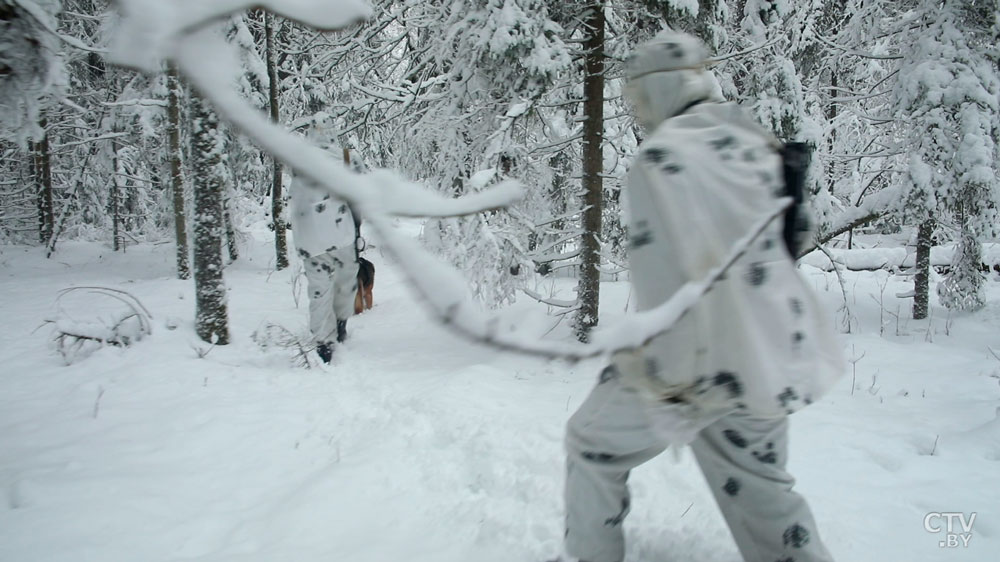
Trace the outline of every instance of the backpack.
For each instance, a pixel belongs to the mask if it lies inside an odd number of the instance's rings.
[[[798,142],[789,142],[783,144],[779,151],[782,161],[784,181],[784,196],[792,197],[793,203],[784,213],[783,237],[786,247],[793,260],[797,258],[800,252],[808,243],[811,230],[811,223],[808,209],[806,205],[806,190],[805,186],[808,170],[811,160],[812,147],[806,143]]]

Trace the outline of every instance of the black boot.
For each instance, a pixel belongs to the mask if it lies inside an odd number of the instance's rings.
[[[324,342],[317,345],[316,350],[323,362],[329,364],[332,359],[333,348],[331,344],[327,342]]]
[[[347,337],[347,320],[338,320],[337,325],[337,342],[343,342]]]

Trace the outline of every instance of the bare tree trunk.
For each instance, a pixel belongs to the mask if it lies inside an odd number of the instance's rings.
[[[287,246],[285,222],[283,218],[283,193],[281,164],[279,160],[272,157],[273,162],[272,195],[272,223],[275,234],[276,269],[281,270],[288,267]],[[280,116],[279,110],[278,87],[273,22],[273,15],[269,12],[265,12],[264,18],[265,24],[265,51],[267,71],[269,80],[269,109],[272,122],[278,123]]]
[[[168,146],[170,167],[176,246],[176,258],[178,279],[186,279],[190,278],[189,255],[187,236],[182,150],[180,135],[180,101],[183,93],[178,75],[175,67],[170,65],[167,72],[168,82]]]
[[[228,344],[229,340],[226,292],[223,277],[222,249],[223,221],[222,196],[224,187],[220,169],[222,151],[218,144],[218,118],[199,96],[193,94],[190,105],[193,119],[192,126],[192,155],[194,163],[194,199],[195,209],[194,232],[194,277],[196,288],[196,332],[204,341],[220,345]]]
[[[38,191],[37,200],[39,241],[45,245],[50,243],[54,235],[54,217],[53,190],[51,168],[51,154],[48,133],[46,130],[42,138],[38,143],[34,143],[34,166]],[[44,118],[40,123],[40,127],[44,130],[48,126]]]
[[[933,219],[927,219],[919,225],[918,230],[915,263],[916,272],[914,278],[914,298],[912,312],[913,318],[918,320],[927,318],[929,309],[929,287],[930,265],[930,254],[934,224]]]
[[[583,44],[586,54],[584,84],[584,102],[582,184],[584,191],[583,235],[581,241],[581,264],[578,294],[580,306],[573,324],[577,338],[582,342],[586,342],[593,327],[598,324],[601,249],[600,236],[602,231],[603,165],[602,143],[603,139],[605,18],[603,1],[597,1],[588,8],[585,23],[587,34]]]

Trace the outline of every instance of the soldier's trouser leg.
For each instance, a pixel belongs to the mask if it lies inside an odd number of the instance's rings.
[[[311,332],[315,341],[321,343],[333,342],[336,332],[336,315],[334,311],[334,273],[332,256],[328,254],[321,254],[305,259],[304,264],[309,302],[309,324]]]
[[[667,444],[653,432],[643,411],[639,396],[620,384],[613,369],[609,368],[602,375],[599,383],[568,422],[566,437],[567,458],[565,492],[566,523],[565,550],[569,555],[591,562],[619,562],[623,560],[625,547],[622,525],[629,510],[630,497],[627,482],[630,470],[661,453]]]
[[[345,322],[354,314],[355,309],[354,305],[358,286],[357,277],[359,268],[354,247],[350,247],[339,250],[335,250],[324,255],[330,258],[333,271],[333,294],[331,306],[337,320]]]
[[[722,418],[703,430],[692,444],[692,449],[732,533],[745,562],[828,562],[832,559],[819,537],[814,519],[804,498],[793,490],[794,479],[785,469],[788,457],[788,417],[760,418],[734,413]]]
[[[692,445],[695,455],[729,525],[746,562],[818,562],[831,560],[818,537],[813,519],[803,498],[791,490],[793,479],[784,470],[787,457],[787,418],[763,419],[731,414],[719,420],[707,420]],[[627,483],[630,470],[654,457],[667,447],[667,438],[654,428],[647,404],[633,391],[622,386],[613,372],[606,370],[598,384],[570,420],[567,427],[566,526],[565,549],[569,555],[591,562],[619,562],[624,559],[624,539],[622,524],[631,504]]]

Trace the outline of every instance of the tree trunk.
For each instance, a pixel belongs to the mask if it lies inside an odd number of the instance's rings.
[[[49,140],[47,131],[45,131],[41,140],[34,144],[34,166],[38,191],[37,200],[39,240],[44,245],[49,245],[54,235],[54,217],[53,190],[51,168],[51,156]],[[45,130],[47,124],[44,118],[40,123],[40,127]]]
[[[227,193],[223,200],[223,214],[226,236],[228,254],[230,263],[235,262],[239,257],[235,229],[233,225],[231,210],[232,195]]]
[[[111,190],[109,205],[112,216],[113,236],[113,251],[118,251],[122,246],[121,223],[121,210],[122,206],[121,197],[121,192],[119,184],[119,172],[118,143],[112,141],[112,164],[113,168]]]
[[[927,219],[919,225],[918,230],[915,263],[916,272],[914,278],[914,299],[912,311],[913,318],[917,320],[928,318],[930,263],[930,254],[934,224],[933,219]]]
[[[281,270],[288,267],[287,246],[285,222],[283,218],[283,191],[281,162],[272,157],[273,163],[271,196],[272,200],[272,223],[275,234],[276,269]],[[269,108],[271,121],[278,124],[280,116],[279,111],[278,84],[273,23],[273,15],[269,12],[265,12],[265,54],[267,70],[269,81]]]
[[[573,326],[577,337],[581,342],[586,342],[593,327],[598,324],[601,249],[600,236],[602,231],[603,161],[602,145],[603,133],[605,18],[603,1],[597,1],[589,7],[585,22],[587,33],[583,44],[586,54],[584,84],[584,102],[582,184],[584,192],[583,233],[581,241],[581,265],[578,292],[580,306]]]
[[[214,112],[207,107],[199,96],[195,95],[191,97],[192,125],[192,155],[194,163],[194,201],[195,209],[194,232],[194,277],[196,288],[196,333],[206,342],[222,345],[229,343],[228,320],[221,248],[224,225],[223,220],[222,197],[224,187],[221,172],[221,160],[222,148],[219,144],[218,118]]]
[[[180,135],[180,102],[183,93],[176,69],[173,65],[169,65],[167,74],[168,80],[168,146],[170,167],[176,246],[176,258],[178,279],[186,279],[190,278],[189,251],[187,237],[182,150]]]

